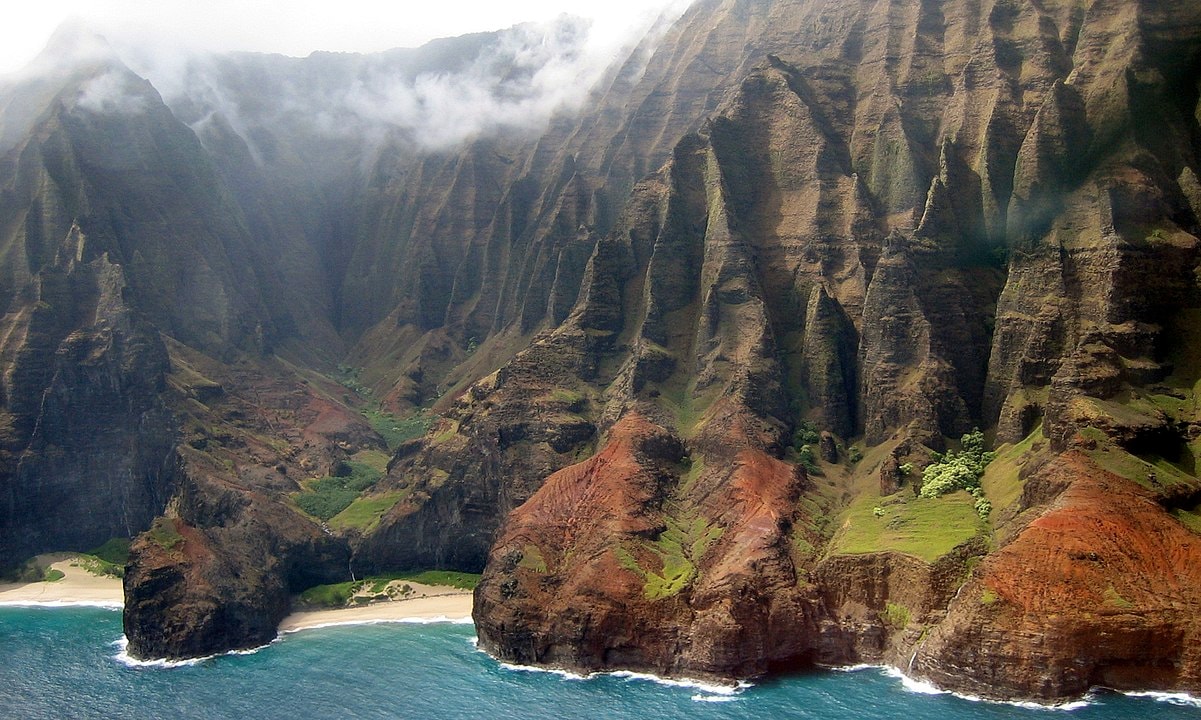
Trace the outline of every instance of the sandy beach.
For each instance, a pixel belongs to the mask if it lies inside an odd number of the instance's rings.
[[[300,630],[342,624],[362,624],[382,622],[423,621],[458,621],[469,622],[472,610],[472,597],[471,593],[448,588],[449,593],[408,599],[382,602],[357,607],[327,610],[303,611],[291,614],[282,621],[279,628],[281,634]]]
[[[412,597],[347,608],[298,611],[288,616],[281,622],[279,630],[284,633],[331,625],[413,621],[470,621],[472,607],[472,592],[449,587],[411,583]],[[49,605],[91,605],[121,608],[123,601],[122,580],[112,577],[95,575],[75,564],[74,556],[62,555],[45,558],[53,569],[63,571],[64,577],[56,581],[19,584],[0,584],[0,605],[38,604]]]
[[[118,607],[123,606],[123,588],[121,579],[109,576],[98,576],[77,565],[74,555],[57,555],[44,558],[50,561],[50,568],[61,571],[65,577],[53,582],[37,582],[22,584],[0,584],[0,604],[35,604],[92,605]]]

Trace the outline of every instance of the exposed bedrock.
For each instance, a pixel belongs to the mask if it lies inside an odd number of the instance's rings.
[[[274,639],[280,622],[290,609],[290,595],[317,584],[340,581],[346,577],[350,553],[346,543],[259,492],[233,486],[222,478],[202,475],[205,471],[194,464],[179,471],[189,473],[170,517],[160,517],[133,546],[125,578],[124,626],[130,655],[141,658],[188,659],[261,646]]]
[[[0,354],[8,360],[0,377],[0,539],[0,568],[37,553],[66,548],[89,549],[115,536],[128,536],[141,532],[164,507],[174,486],[175,424],[161,397],[168,368],[167,353],[155,329],[123,299],[127,286],[124,272],[105,255],[83,262],[85,237],[78,227],[72,227],[57,257],[31,280],[32,305],[4,317]]]
[[[840,41],[772,53],[698,130],[680,142],[665,168],[636,187],[616,232],[598,241],[576,309],[557,332],[615,338],[596,367],[617,370],[565,379],[604,387],[600,454],[556,473],[503,526],[477,595],[476,617],[483,645],[504,658],[572,667],[633,667],[671,674],[743,677],[794,664],[890,661],[949,687],[992,697],[1055,700],[1078,695],[1092,685],[1197,688],[1198,680],[1188,642],[1196,600],[1172,579],[1185,570],[1195,535],[1167,512],[1188,505],[1197,486],[1183,448],[1196,412],[1151,398],[1196,372],[1180,353],[1197,306],[1197,218],[1188,166],[1195,165],[1197,26],[1181,21],[1175,48],[1191,47],[1184,62],[1141,44],[1166,28],[1152,6],[1097,2],[1084,14],[1065,6],[998,3],[988,8],[919,4],[828,8],[825,26]],[[996,516],[975,540],[931,561],[893,552],[823,556],[829,535],[781,541],[823,494],[785,472],[760,475],[777,534],[740,559],[742,586],[718,559],[746,506],[728,498],[751,457],[780,458],[797,415],[845,436],[861,433],[869,446],[906,438],[936,449],[975,426],[997,426],[999,442],[1045,433],[1044,470],[1024,474],[1028,496]],[[1085,554],[1087,567],[1052,561],[1065,543],[1044,531],[1068,507],[1090,506],[1086,543],[1173,546],[1167,565],[1143,567],[1144,586],[1175,587],[1162,602],[1130,598],[1118,576],[1141,551]],[[690,464],[669,468],[632,449],[640,431],[680,438]],[[1074,442],[1134,460],[1122,478],[1070,455]],[[1185,464],[1179,480],[1166,481],[1136,463],[1157,454]],[[1116,498],[1142,498],[1137,522],[1100,497],[1099,482]],[[1069,618],[1011,596],[1048,597],[1062,590]],[[888,471],[891,494],[913,468],[894,459]],[[1020,572],[1004,562],[1034,552],[1037,571]],[[1174,141],[1151,138],[1144,121]],[[735,650],[714,651],[715,636]],[[1153,102],[1168,109],[1151,121]]]

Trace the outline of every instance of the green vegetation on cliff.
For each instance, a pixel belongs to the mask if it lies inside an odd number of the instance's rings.
[[[1043,431],[1043,424],[1039,423],[1026,438],[1017,443],[1003,445],[997,448],[994,461],[989,463],[980,479],[980,485],[986,496],[998,512],[1013,506],[1020,498],[1023,486],[1021,471],[1033,458],[1048,449],[1048,440]]]
[[[407,580],[429,585],[447,586],[465,590],[474,590],[480,580],[480,574],[446,570],[425,570],[387,575],[388,579],[399,580]]]
[[[393,492],[376,495],[358,496],[345,508],[330,518],[329,522],[332,527],[339,529],[355,528],[364,533],[368,532],[377,526],[382,516],[398,503],[405,496],[406,492]]]
[[[176,526],[176,521],[170,518],[160,517],[155,519],[148,533],[151,540],[165,550],[171,550],[177,546],[183,539]]]
[[[327,477],[311,481],[307,486],[307,491],[296,495],[295,500],[298,506],[306,513],[327,522],[348,507],[359,496],[359,491],[348,489],[341,478]]]
[[[362,492],[375,485],[383,474],[369,462],[353,461],[341,462],[331,469],[331,475],[305,483],[305,491],[294,496],[297,505],[305,512],[324,521],[329,521],[350,507],[359,497]],[[369,507],[365,505],[343,521],[344,526],[364,526],[370,522],[371,515],[391,507],[382,508],[377,503]],[[379,514],[374,514],[374,519],[378,520]]]
[[[658,571],[643,568],[633,554],[623,548],[618,551],[618,557],[623,566],[642,577],[644,581],[644,595],[651,600],[669,597],[677,594],[691,583],[696,576],[697,566],[705,553],[723,534],[723,529],[697,514],[678,519],[669,516],[665,519],[666,527],[653,542],[643,543],[642,546],[658,558],[662,568]]]
[[[965,491],[956,491],[940,498],[916,497],[905,491],[882,499],[876,494],[866,493],[855,499],[838,520],[838,528],[829,544],[828,555],[852,555],[892,550],[912,555],[928,562],[933,562],[980,532],[980,520],[975,510],[975,499]],[[878,515],[874,511],[878,509],[883,511]]]
[[[1080,435],[1086,439],[1085,451],[1089,458],[1102,468],[1114,474],[1135,482],[1147,489],[1156,493],[1177,486],[1201,486],[1201,481],[1164,457],[1152,454],[1141,456],[1135,455],[1120,446],[1099,429],[1089,427],[1081,430]]]
[[[130,538],[111,538],[102,545],[87,551],[85,554],[93,556],[108,563],[124,566],[128,561],[131,542]]]
[[[85,555],[81,554],[75,558],[72,564],[79,567],[96,576],[107,576],[119,578],[123,578],[125,569],[123,563],[119,565],[104,560],[98,557],[91,555]]]
[[[362,410],[363,415],[378,434],[383,437],[389,449],[394,449],[406,441],[423,436],[429,429],[432,423],[430,416],[423,412],[404,417],[399,417],[379,409]]]

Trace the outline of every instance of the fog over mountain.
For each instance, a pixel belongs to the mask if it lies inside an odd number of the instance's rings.
[[[234,128],[245,128],[248,123],[303,118],[318,132],[379,138],[394,131],[425,148],[442,150],[497,128],[541,130],[554,112],[575,112],[614,63],[640,44],[647,60],[658,39],[689,4],[686,0],[662,0],[629,8],[623,4],[586,11],[586,17],[566,14],[464,37],[432,41],[439,59],[430,67],[406,62],[415,52],[398,49],[364,54],[316,50],[325,59],[307,64],[280,54],[246,59],[246,63],[300,69],[298,76],[257,78],[263,85],[239,88],[260,98],[259,108],[239,107],[226,86],[232,55],[213,48],[272,45],[271,41],[246,38],[240,21],[230,20],[222,30],[202,27],[198,34],[177,35],[181,18],[170,19],[171,10],[125,26],[108,17],[66,20],[41,56],[3,81],[12,83],[112,56],[152,83],[171,108],[201,105],[223,115]],[[84,90],[84,108],[108,112],[126,112],[138,107],[137,93],[109,74],[94,78]],[[261,8],[254,8],[250,23],[271,35],[276,30]],[[368,13],[361,18],[362,23],[403,23],[405,14],[390,10],[383,21]],[[281,17],[282,29],[301,24],[295,9]],[[418,15],[412,22],[434,19]]]

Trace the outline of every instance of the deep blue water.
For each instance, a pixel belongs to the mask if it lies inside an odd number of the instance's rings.
[[[506,668],[474,648],[471,625],[381,625],[323,628],[292,634],[252,654],[224,656],[177,668],[130,667],[116,659],[121,632],[120,612],[94,608],[0,608],[0,718],[291,718],[471,718],[504,719],[645,718],[755,718],[818,718],[828,720],[887,718],[1069,718],[1073,720],[1201,718],[1201,708],[1152,699],[1100,693],[1086,706],[1067,712],[968,701],[949,695],[920,694],[905,689],[901,681],[878,669],[820,673],[770,681],[725,697],[701,689],[664,685],[644,679],[600,675],[586,680]]]

